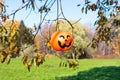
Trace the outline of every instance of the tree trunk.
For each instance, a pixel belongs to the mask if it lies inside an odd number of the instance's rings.
[[[76,59],[75,52],[75,50],[72,50],[72,59]]]

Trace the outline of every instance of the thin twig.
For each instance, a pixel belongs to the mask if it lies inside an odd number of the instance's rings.
[[[82,19],[80,17],[78,20],[71,24],[73,25],[77,23]]]
[[[72,29],[72,34],[73,32],[73,28],[74,28],[70,21],[66,18],[63,12],[62,5],[62,4],[61,0],[60,1],[60,5],[61,13],[64,18],[64,20],[66,20],[68,22]]]
[[[56,31],[59,30],[58,22],[59,14],[59,1],[57,0],[57,22],[56,27]]]
[[[34,34],[34,38],[35,38],[41,28],[42,24],[44,21],[49,12],[50,11],[46,12],[46,13],[43,18],[41,16],[40,19],[41,20],[40,23],[38,27],[38,29],[35,35]],[[57,0],[54,0],[50,7],[48,8],[51,8],[55,2]],[[46,4],[47,4],[47,3],[46,2]],[[45,7],[45,4],[44,5]],[[42,15],[42,14],[41,13],[41,15]]]
[[[16,13],[26,7],[26,4],[27,6],[30,2],[31,1],[28,2],[16,10],[12,13],[7,16],[9,16],[13,15],[13,21],[15,17],[15,15]]]

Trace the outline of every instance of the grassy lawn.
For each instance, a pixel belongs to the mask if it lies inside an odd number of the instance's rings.
[[[54,58],[50,59],[49,58],[43,63],[45,64],[39,65],[41,66],[37,68],[34,66],[33,65],[30,72],[23,66],[22,61],[21,59],[12,59],[10,64],[8,66],[5,62],[4,64],[0,63],[0,80],[120,80],[120,59],[83,59],[79,60],[79,65],[80,63],[79,69],[74,70],[69,68],[63,67],[60,68],[59,65],[60,62],[65,60],[63,60]]]

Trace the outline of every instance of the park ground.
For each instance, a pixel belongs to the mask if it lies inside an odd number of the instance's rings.
[[[24,66],[23,67],[22,60],[18,58],[14,59],[12,59],[10,64],[9,64],[3,63],[5,64],[0,63],[0,80],[120,80],[120,59],[79,59],[79,68],[75,69],[67,67],[59,67],[59,63],[61,62],[65,62],[67,60],[63,58],[62,59],[55,57],[47,57],[45,62],[43,64],[36,68],[35,66],[32,66],[30,73]]]

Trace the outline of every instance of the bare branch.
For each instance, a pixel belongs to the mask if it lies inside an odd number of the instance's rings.
[[[40,13],[40,25],[39,23],[38,29],[35,35],[34,36],[35,38],[41,28],[42,24],[45,20],[46,16],[47,16],[49,12],[48,10],[42,19],[42,13]],[[51,4],[49,8],[51,8],[55,2],[57,0],[54,0],[52,4]],[[44,7],[46,5],[48,0],[47,0],[45,4],[44,3]]]
[[[30,1],[24,4],[19,8],[12,13],[7,16],[9,16],[13,15],[13,19],[11,20],[14,20],[15,16],[16,13],[26,7],[30,2]]]

